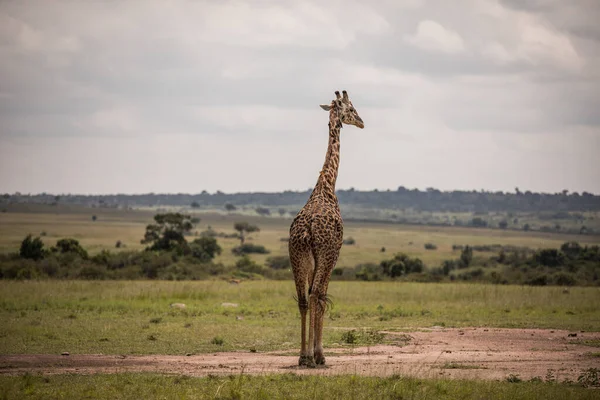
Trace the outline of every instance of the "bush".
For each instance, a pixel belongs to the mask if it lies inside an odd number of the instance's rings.
[[[58,252],[61,254],[75,254],[84,259],[88,259],[88,254],[86,250],[82,247],[76,239],[67,238],[61,239],[57,241],[55,248],[52,250]]]
[[[194,240],[189,246],[191,256],[203,262],[208,262],[212,260],[217,255],[221,254],[222,249],[218,244],[216,239],[213,237],[209,237],[205,236]]]
[[[267,208],[261,207],[257,207],[255,210],[259,215],[268,216],[271,214],[269,209]]]
[[[291,265],[289,256],[275,256],[267,258],[266,263],[267,266],[273,269],[279,270],[282,269],[287,269],[291,268]]]
[[[32,238],[32,235],[30,233],[22,242],[20,248],[19,254],[21,258],[35,260],[40,260],[44,258],[46,254],[42,240],[38,237]]]
[[[534,259],[537,264],[546,266],[551,267],[557,267],[561,266],[565,264],[565,257],[563,253],[556,249],[542,249],[535,254]]]
[[[107,270],[98,265],[89,264],[83,266],[79,271],[77,278],[83,279],[94,280],[99,280],[107,278]]]
[[[237,270],[244,272],[258,274],[263,274],[264,268],[250,259],[247,255],[243,255],[243,257],[237,261],[235,266]]]
[[[355,277],[357,280],[370,281],[377,281],[381,280],[380,274],[381,272],[381,268],[375,264],[371,263],[367,263],[365,264],[360,264],[355,267]]]
[[[418,258],[412,258],[403,253],[397,253],[392,260],[383,260],[380,264],[383,274],[393,278],[412,273],[418,273],[423,272],[424,268],[423,262]]]
[[[541,274],[528,279],[525,282],[525,284],[533,286],[546,286],[548,283],[548,276],[544,274]]]
[[[353,237],[348,237],[348,238],[343,240],[343,244],[346,245],[354,245],[356,243],[355,239],[351,238]]]
[[[265,247],[261,245],[256,245],[247,243],[240,246],[238,246],[232,249],[233,254],[238,256],[242,255],[255,253],[256,254],[267,254],[271,252],[265,248]]]
[[[476,217],[471,220],[470,225],[476,227],[487,227],[488,224],[487,221],[480,217]]]
[[[471,263],[473,258],[473,249],[469,246],[467,245],[462,249],[460,259],[460,263],[459,267],[467,268]]]
[[[437,246],[433,243],[425,243],[424,246],[425,249],[428,250],[437,250]]]
[[[563,272],[556,274],[554,278],[554,281],[556,285],[565,286],[572,286],[576,285],[577,282],[574,276],[570,274]]]

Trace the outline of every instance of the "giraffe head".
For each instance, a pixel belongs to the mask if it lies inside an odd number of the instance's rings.
[[[335,108],[342,123],[349,125],[353,125],[359,128],[364,128],[364,124],[353,105],[348,96],[346,90],[342,91],[342,97],[339,92],[340,91],[335,91],[336,99],[332,101],[329,105],[323,104],[319,106],[324,110],[329,111]]]

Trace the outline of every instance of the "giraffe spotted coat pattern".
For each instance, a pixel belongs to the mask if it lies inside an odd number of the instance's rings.
[[[335,190],[340,158],[340,134],[343,124],[364,128],[364,124],[350,100],[346,91],[342,95],[336,90],[336,98],[328,105],[320,105],[324,110],[329,111],[329,141],[325,161],[317,182],[305,206],[299,211],[290,228],[289,253],[296,286],[298,304],[301,316],[301,348],[299,364],[311,367],[325,363],[322,344],[323,319],[327,303],[327,290],[331,274],[336,264],[343,241],[343,223]],[[306,336],[307,327],[306,323],[307,313],[309,318],[308,329],[308,342]]]

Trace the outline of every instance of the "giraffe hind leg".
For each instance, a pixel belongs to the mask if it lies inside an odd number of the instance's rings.
[[[315,259],[316,263],[315,274],[312,286],[312,292],[310,297],[311,303],[311,318],[314,312],[314,333],[313,352],[316,365],[325,365],[325,360],[322,342],[322,337],[325,311],[333,305],[331,298],[327,293],[331,274],[337,262],[337,252],[325,252]]]
[[[301,317],[301,348],[299,362],[300,366],[314,367],[313,343],[307,343],[306,336],[307,327],[306,324],[307,314],[309,311],[309,304],[307,291],[312,283],[308,281],[313,277],[314,263],[314,259],[310,253],[305,254],[301,257],[295,257],[292,259],[298,261],[292,263],[297,293],[296,296]]]

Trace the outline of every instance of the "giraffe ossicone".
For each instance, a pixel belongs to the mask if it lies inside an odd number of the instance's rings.
[[[341,96],[338,90],[335,94],[336,98],[328,104],[321,105],[322,109],[329,111],[329,140],[324,164],[314,188],[307,202],[294,219],[290,228],[289,253],[296,287],[298,304],[301,317],[301,347],[299,364],[311,367],[326,363],[323,355],[322,336],[324,314],[328,303],[327,292],[331,274],[336,264],[343,241],[343,223],[335,190],[340,158],[340,130],[344,124],[364,128],[364,124],[344,89]],[[309,313],[308,342],[306,336],[307,326],[305,320]]]

